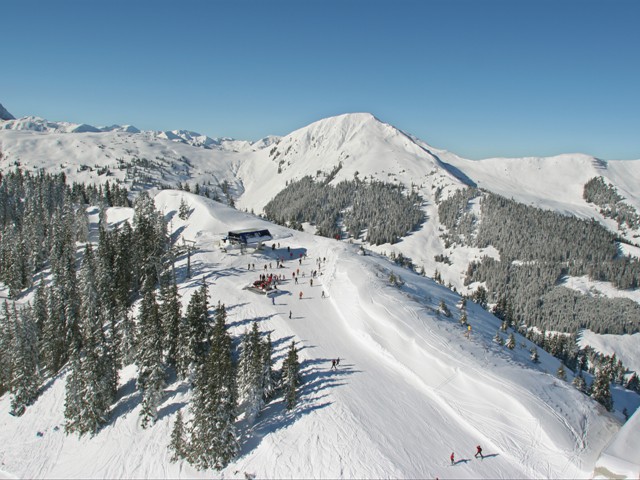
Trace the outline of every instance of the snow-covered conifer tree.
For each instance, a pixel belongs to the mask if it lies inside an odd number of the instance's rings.
[[[161,401],[165,384],[165,368],[163,364],[163,338],[158,306],[154,291],[155,281],[153,276],[147,276],[143,288],[143,297],[139,312],[138,323],[136,361],[138,368],[137,386],[142,392],[142,406],[140,414],[141,427],[146,428],[150,423],[154,423],[157,417],[157,408]]]
[[[294,342],[292,340],[287,357],[283,363],[282,370],[282,385],[288,410],[292,410],[294,408],[297,401],[297,389],[300,384],[300,376],[299,371],[300,367],[297,354],[297,349]]]
[[[506,343],[506,347],[512,350],[514,349],[516,345],[516,341],[513,333],[510,333]]]
[[[41,381],[39,368],[36,326],[34,321],[31,307],[27,305],[17,312],[14,304],[12,313],[13,323],[13,339],[11,377],[11,410],[15,413],[21,413],[37,396]]]
[[[264,400],[268,401],[273,394],[275,389],[274,380],[274,373],[272,367],[273,363],[272,356],[272,349],[271,334],[268,333],[263,346],[262,352],[263,356],[262,360],[263,372],[263,392]]]
[[[162,280],[160,294],[160,299],[161,303],[159,309],[160,320],[162,325],[164,351],[167,364],[173,367],[177,365],[178,346],[181,340],[179,334],[180,323],[181,319],[180,304],[180,299],[178,293],[178,289],[174,278],[168,279],[166,275]]]
[[[232,360],[231,339],[226,329],[226,310],[222,304],[216,310],[211,340],[211,347],[203,365],[199,367],[196,376],[192,403],[193,415],[190,432],[190,460],[199,468],[205,469],[210,468],[222,469],[238,452],[238,442],[235,427],[237,400],[235,369]]]
[[[595,378],[593,383],[591,396],[609,411],[613,411],[613,401],[610,390],[610,379],[605,369],[600,367],[596,372]]]
[[[207,332],[209,321],[208,314],[207,287],[204,283],[201,287],[193,293],[187,306],[186,312],[184,320],[180,325],[180,342],[182,344],[182,353],[179,354],[177,360],[179,373],[183,378],[187,376],[192,368],[203,363],[207,348],[208,343]]]
[[[257,324],[258,323],[254,322],[251,330],[245,333],[242,340],[238,373],[238,388],[242,407],[246,414],[247,419],[251,424],[257,416],[263,405],[264,392],[263,351],[263,346]]]
[[[538,351],[536,347],[532,347],[530,351],[530,358],[533,363],[539,363],[539,355]]]
[[[579,370],[578,374],[573,378],[572,384],[576,389],[586,394],[587,388],[586,382],[582,373],[582,370]]]
[[[67,419],[66,430],[71,432],[95,434],[107,420],[109,410],[115,396],[117,384],[117,376],[115,362],[104,334],[105,319],[103,314],[104,310],[101,305],[96,278],[96,263],[91,245],[87,243],[79,275],[79,290],[81,297],[79,314],[81,342],[80,347],[72,351],[72,361],[67,382],[65,415]]]
[[[562,379],[560,380],[566,381],[567,379],[566,371],[563,363],[560,363],[560,364],[556,372],[556,374],[557,378]]]
[[[178,410],[171,435],[169,446],[173,453],[170,460],[174,462],[187,458],[189,451],[189,447],[187,441],[185,427],[181,410]]]
[[[12,377],[13,335],[14,328],[8,302],[6,299],[3,304],[3,312],[0,318],[0,396],[9,391]]]

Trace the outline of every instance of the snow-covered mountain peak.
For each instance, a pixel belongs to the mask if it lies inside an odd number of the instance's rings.
[[[2,104],[0,104],[0,120],[12,120],[16,118],[10,113],[6,110]]]
[[[408,136],[394,127],[379,120],[370,113],[351,113],[323,119],[295,131],[281,139],[277,146],[268,151],[271,159],[277,161],[280,171],[292,170],[293,176],[315,174],[318,169],[329,171],[340,166],[344,171],[336,180],[353,177],[357,173],[362,178],[366,176],[388,180],[394,180],[390,176],[402,181],[401,177],[414,178],[419,177],[437,165],[438,161],[428,150],[418,145]]]
[[[248,157],[237,173],[243,178],[245,192],[252,192],[240,199],[239,206],[246,206],[258,211],[282,189],[282,185],[306,176],[335,183],[345,180],[362,179],[373,179],[400,184],[406,186],[417,185],[426,196],[430,194],[432,185],[445,188],[452,186],[456,188],[464,183],[449,172],[436,156],[423,146],[416,143],[411,137],[394,127],[379,120],[371,113],[350,113],[322,119],[282,137],[278,142]]]

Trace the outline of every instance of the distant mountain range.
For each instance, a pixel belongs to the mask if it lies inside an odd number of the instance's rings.
[[[0,150],[3,154],[1,169],[18,163],[30,169],[41,168],[53,172],[63,171],[72,180],[101,183],[109,179],[125,183],[135,189],[175,187],[179,185],[207,186],[217,198],[231,198],[237,208],[262,214],[266,204],[289,184],[306,176],[325,181],[329,174],[331,184],[355,179],[389,182],[418,192],[423,200],[422,208],[427,219],[419,229],[394,244],[375,247],[376,251],[402,253],[431,275],[438,269],[444,280],[461,291],[470,291],[464,284],[464,271],[471,260],[488,252],[455,244],[446,248],[438,215],[438,204],[463,187],[477,187],[525,204],[580,218],[592,218],[628,242],[623,253],[639,256],[634,247],[640,240],[640,232],[603,214],[601,207],[584,199],[584,186],[591,178],[602,177],[634,212],[640,212],[640,160],[607,161],[579,153],[548,157],[468,159],[435,147],[380,120],[368,113],[352,113],[320,120],[282,137],[270,137],[254,142],[224,138],[217,139],[185,130],[163,131],[141,131],[132,126],[93,127],[89,125],[49,121],[35,116],[0,121]],[[451,257],[451,264],[433,261],[436,254]]]

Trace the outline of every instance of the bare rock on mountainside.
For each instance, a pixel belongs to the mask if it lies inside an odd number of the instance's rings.
[[[0,119],[5,120],[12,120],[16,118],[4,108],[2,104],[0,104]]]

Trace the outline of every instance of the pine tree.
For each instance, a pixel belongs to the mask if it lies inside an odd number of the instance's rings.
[[[239,365],[238,380],[238,388],[242,407],[250,424],[254,421],[262,407],[264,397],[263,346],[257,324],[258,323],[254,322],[251,330],[245,333],[242,340]]]
[[[530,351],[530,358],[533,363],[539,363],[539,356],[538,351],[536,347],[532,347]]]
[[[633,391],[640,393],[640,384],[637,373],[634,372],[629,379],[626,384],[625,387],[630,390]]]
[[[583,393],[586,393],[587,389],[586,383],[584,377],[582,373],[582,370],[579,370],[577,375],[573,378],[572,384],[575,388]]]
[[[193,413],[190,432],[191,438],[191,450],[190,461],[202,469],[212,468],[221,469],[236,455],[239,447],[234,424],[236,417],[237,397],[234,366],[232,360],[231,339],[226,329],[226,311],[222,305],[216,311],[211,343],[211,347],[203,365],[199,367],[196,376],[192,403]]]
[[[300,367],[298,359],[297,350],[294,340],[293,342],[292,340],[287,357],[283,363],[282,370],[282,388],[283,388],[288,411],[294,408],[297,401],[297,389],[301,382],[299,371]]]
[[[441,300],[439,304],[438,311],[444,315],[446,317],[450,317],[451,315],[451,313],[448,307],[444,301],[445,300]]]
[[[592,389],[591,396],[609,411],[613,411],[613,401],[610,390],[610,380],[605,368],[600,368],[597,370]]]
[[[18,315],[14,303],[12,312],[13,322],[13,356],[11,386],[12,397],[11,402],[11,411],[15,414],[19,414],[36,399],[41,382],[38,359],[36,326],[33,317],[32,311],[29,305],[22,308]]]
[[[154,201],[146,191],[142,191],[136,198],[134,205],[133,229],[135,233],[133,237],[136,254],[135,258],[137,266],[138,276],[134,279],[140,282],[145,278],[151,276],[154,284],[158,283],[160,272],[162,272],[162,258],[168,247],[167,227],[162,215],[156,211]]]
[[[13,356],[14,346],[13,333],[14,327],[8,303],[6,299],[3,304],[3,313],[0,317],[0,396],[10,390],[12,376]]]
[[[179,212],[178,217],[182,220],[187,220],[190,214],[190,210],[189,206],[185,200],[182,196],[181,201],[179,207]]]
[[[266,402],[272,397],[275,389],[274,382],[274,373],[272,367],[273,363],[272,358],[272,347],[271,334],[268,333],[262,349],[263,356],[262,360],[263,372],[263,397]]]
[[[83,432],[82,420],[83,400],[83,396],[85,388],[84,382],[82,376],[81,364],[79,351],[73,351],[71,355],[69,363],[69,372],[66,378],[65,391],[65,406],[64,410],[65,424],[65,432],[69,433],[78,432],[81,436]]]
[[[561,362],[556,372],[556,377],[564,381],[566,381],[567,377],[565,367],[564,369],[564,364]]]
[[[184,378],[189,374],[190,370],[203,363],[208,347],[208,329],[209,325],[208,306],[208,296],[206,283],[203,282],[203,285],[193,293],[187,306],[186,312],[184,320],[180,325],[181,329],[180,334],[180,343],[184,344],[181,349],[182,353],[178,354],[177,362],[179,374]]]
[[[510,333],[506,343],[506,347],[512,350],[514,349],[516,345],[516,341],[513,333]]]
[[[178,345],[181,340],[179,333],[181,319],[180,304],[180,299],[178,294],[178,290],[174,277],[170,280],[164,278],[161,285],[159,314],[163,332],[163,342],[166,362],[169,366],[176,367],[177,363],[178,349]]]
[[[493,339],[498,345],[504,345],[504,340],[500,334],[500,331],[497,331]]]
[[[161,401],[165,384],[165,371],[163,363],[163,344],[162,329],[154,289],[154,277],[150,276],[145,279],[143,290],[143,297],[139,312],[137,340],[136,363],[138,367],[138,376],[137,385],[142,394],[142,404],[140,414],[141,427],[146,428],[151,423],[155,423],[157,416],[157,409]]]
[[[186,437],[185,427],[181,410],[178,410],[171,435],[171,438],[169,446],[173,453],[170,460],[171,462],[175,462],[188,458],[189,448]]]
[[[81,295],[79,314],[79,328],[81,339],[80,346],[72,351],[71,371],[67,379],[65,416],[67,419],[66,432],[76,432],[80,435],[87,433],[94,435],[107,420],[110,407],[115,397],[117,385],[117,371],[112,353],[106,340],[104,332],[105,320],[103,314],[104,310],[101,304],[95,275],[96,265],[91,245],[86,245],[79,276],[79,291]]]

